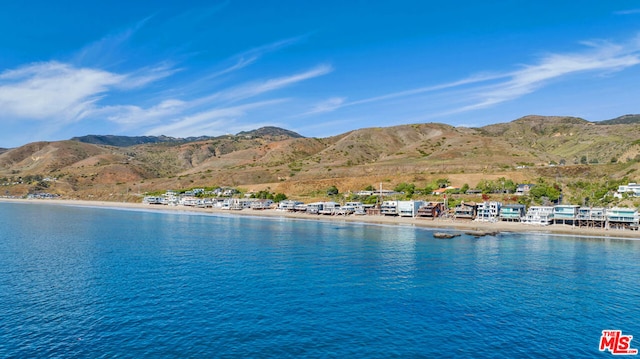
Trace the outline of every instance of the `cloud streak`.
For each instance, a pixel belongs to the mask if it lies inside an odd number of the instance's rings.
[[[106,106],[95,109],[92,115],[102,117],[127,129],[152,128],[146,131],[150,134],[165,134],[173,136],[177,136],[196,133],[197,129],[209,131],[204,133],[220,132],[221,127],[217,122],[221,119],[234,120],[243,117],[248,112],[256,109],[283,103],[288,100],[283,98],[272,100],[256,101],[249,103],[232,105],[265,94],[332,72],[332,67],[325,65],[320,65],[308,70],[290,75],[245,84],[232,88],[227,89],[202,97],[188,100],[172,99],[164,100],[160,103],[147,108],[133,105],[126,105]],[[210,120],[215,122],[207,124]]]
[[[400,91],[348,102],[338,97],[316,105],[309,111],[299,116],[310,115],[335,111],[343,108],[384,102],[396,99],[407,99],[418,96],[442,95],[458,93],[456,103],[450,103],[451,109],[434,114],[433,117],[437,117],[486,108],[517,99],[534,92],[553,82],[562,80],[570,76],[586,73],[597,73],[601,75],[620,71],[640,64],[640,36],[623,45],[600,41],[590,41],[581,43],[587,48],[581,52],[567,53],[551,53],[541,57],[535,62],[529,65],[523,65],[518,69],[510,72],[477,74],[472,76],[451,82]],[[467,103],[460,105],[459,100],[464,98]],[[423,101],[429,101],[427,96]]]
[[[51,117],[70,120],[76,119],[112,87],[121,83],[127,77],[101,70],[85,68],[75,68],[71,65],[54,62],[33,64],[14,70],[6,71],[0,75],[0,111],[4,116],[42,120]]]
[[[448,112],[448,114],[462,112],[489,107],[498,104],[516,99],[536,91],[552,82],[561,80],[566,77],[583,73],[595,72],[602,74],[617,72],[640,64],[640,48],[637,43],[631,43],[627,46],[623,46],[604,42],[587,42],[583,44],[589,47],[589,51],[577,53],[557,54],[550,54],[543,57],[536,63],[532,65],[527,65],[518,70],[505,74],[504,80],[497,83],[479,87],[473,96],[475,103]]]
[[[291,75],[274,78],[262,81],[258,81],[236,87],[215,95],[213,96],[222,101],[228,101],[233,102],[252,97],[293,85],[297,83],[328,74],[334,70],[330,65],[319,65],[309,70]]]
[[[79,68],[69,64],[52,61],[27,65],[14,70],[9,70],[0,74],[0,114],[6,117],[36,120],[55,120],[69,122],[77,121],[89,115],[96,107],[98,102],[111,91],[118,90],[128,90],[138,88],[173,74],[176,71],[166,66],[162,66],[129,74],[119,74],[95,68]]]
[[[617,15],[631,15],[640,14],[640,9],[629,9],[627,10],[615,11],[614,14]]]
[[[308,35],[294,37],[285,39],[257,47],[241,53],[232,57],[233,64],[221,70],[216,71],[205,77],[208,80],[215,78],[240,70],[257,62],[259,59],[268,54],[296,44],[306,39]]]
[[[148,131],[146,135],[167,135],[181,137],[185,137],[197,133],[205,134],[226,133],[225,129],[229,129],[229,125],[239,118],[245,116],[248,111],[285,102],[285,98],[265,101],[255,102],[231,107],[215,108],[189,115],[184,116],[172,122],[158,126]]]

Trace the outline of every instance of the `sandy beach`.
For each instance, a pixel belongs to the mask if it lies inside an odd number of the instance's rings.
[[[446,219],[430,219],[388,216],[352,215],[347,216],[319,215],[282,211],[273,209],[263,210],[226,210],[207,208],[200,208],[181,206],[151,205],[139,203],[99,201],[66,200],[60,199],[16,199],[0,198],[0,202],[15,203],[62,205],[84,207],[102,207],[159,211],[205,213],[229,215],[292,218],[303,220],[312,220],[393,225],[414,226],[462,232],[510,232],[567,235],[590,237],[634,239],[640,239],[639,231],[590,228],[582,228],[566,225],[537,226],[511,222],[481,222]]]

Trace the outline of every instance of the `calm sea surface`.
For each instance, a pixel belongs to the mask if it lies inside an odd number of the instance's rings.
[[[397,226],[383,226],[304,221],[43,205],[0,203],[0,357],[32,358],[37,357],[83,358],[116,357],[305,357],[338,358],[443,357],[505,358],[612,357],[610,353],[597,351],[602,329],[617,329],[640,338],[640,241],[611,240],[520,234],[505,234],[477,239],[466,235],[450,240],[433,239],[431,230]],[[640,339],[632,340],[632,348],[640,348]]]

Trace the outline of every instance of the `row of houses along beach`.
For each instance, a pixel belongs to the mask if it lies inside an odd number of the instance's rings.
[[[227,197],[199,198],[196,193],[179,194],[173,191],[168,191],[163,196],[146,196],[142,203],[149,205],[157,205],[180,206],[198,208],[208,208],[232,211],[259,211],[270,210],[314,216],[375,217],[393,217],[442,222],[444,221],[455,222],[493,223],[506,222],[532,226],[567,226],[580,228],[609,229],[631,231],[638,231],[640,216],[637,209],[622,207],[588,207],[576,205],[528,206],[520,204],[504,204],[497,201],[477,202],[463,202],[451,208],[447,204],[446,200],[435,202],[419,200],[386,200],[377,205],[369,205],[358,202],[341,202],[327,201],[306,203],[294,200],[283,200],[277,203],[270,199],[240,198]]]

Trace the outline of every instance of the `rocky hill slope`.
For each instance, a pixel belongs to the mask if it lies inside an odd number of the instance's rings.
[[[473,185],[481,178],[503,176],[524,180],[538,177],[623,176],[636,172],[640,155],[640,123],[598,124],[572,117],[527,116],[514,121],[477,128],[454,127],[435,123],[405,125],[383,128],[366,128],[327,138],[305,138],[293,132],[276,128],[265,128],[233,135],[189,141],[161,141],[123,146],[141,138],[126,139],[101,136],[111,140],[98,144],[77,141],[39,142],[8,150],[0,154],[0,182],[16,184],[6,187],[8,192],[34,191],[34,183],[19,183],[21,178],[55,178],[49,186],[66,195],[91,196],[108,199],[115,194],[211,185],[242,186],[248,189],[272,188],[294,193],[308,193],[331,184],[340,184],[344,189],[357,190],[369,184],[384,181],[392,185],[401,181],[425,183],[436,177],[443,177]]]

